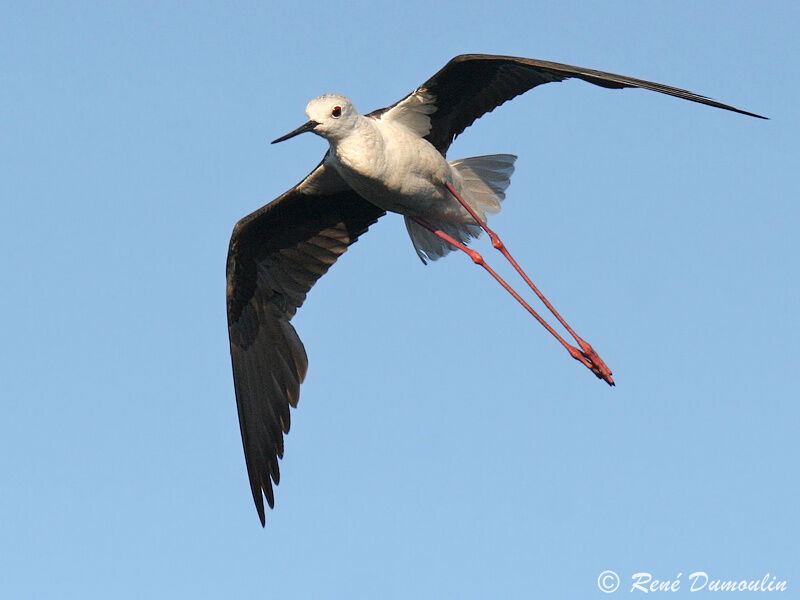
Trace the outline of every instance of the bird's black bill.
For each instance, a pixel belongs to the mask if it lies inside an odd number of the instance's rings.
[[[272,144],[284,141],[305,132],[312,131],[319,123],[310,119],[309,121],[293,131],[271,142]]]

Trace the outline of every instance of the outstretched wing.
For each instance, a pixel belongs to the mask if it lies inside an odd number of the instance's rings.
[[[274,504],[272,482],[279,483],[278,459],[283,456],[283,434],[288,433],[290,425],[289,406],[297,406],[300,384],[306,375],[307,359],[304,347],[290,321],[316,280],[385,212],[358,196],[331,168],[321,163],[313,172],[294,188],[237,223],[231,238],[227,262],[227,302],[228,324],[235,390],[242,440],[252,493],[262,525],[266,522],[262,492],[271,508]]]
[[[389,119],[412,124],[414,130],[425,132],[425,138],[444,154],[454,139],[479,117],[518,95],[542,84],[576,78],[607,88],[642,88],[758,118],[765,117],[729,106],[689,91],[653,82],[605,72],[541,60],[503,56],[470,54],[455,57],[437,73],[408,96],[391,107],[370,113],[374,118]]]

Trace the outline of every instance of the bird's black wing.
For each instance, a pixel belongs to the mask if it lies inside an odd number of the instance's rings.
[[[444,154],[454,139],[479,117],[520,94],[542,84],[576,78],[607,88],[643,88],[719,108],[759,118],[765,117],[729,106],[689,91],[635,78],[590,69],[534,59],[476,54],[456,56],[437,73],[408,96],[391,107],[370,113],[375,118],[386,118],[392,109],[413,107],[412,99],[425,104],[433,103],[436,109],[429,115],[431,128],[425,138]]]
[[[283,434],[288,433],[290,425],[289,407],[297,404],[300,385],[307,371],[307,357],[302,343],[290,322],[311,287],[366,229],[385,213],[359,196],[330,168],[321,163],[310,175],[294,188],[238,222],[231,237],[227,262],[227,313],[234,382],[241,432],[251,489],[261,522],[266,523],[262,492],[271,508],[274,504],[272,482],[279,483],[278,459],[283,456]]]

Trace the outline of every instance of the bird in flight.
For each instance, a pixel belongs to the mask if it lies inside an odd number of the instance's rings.
[[[630,77],[536,59],[472,54],[457,56],[413,92],[391,106],[361,116],[345,96],[327,94],[311,101],[305,111],[310,120],[273,144],[310,131],[329,140],[329,149],[318,166],[302,181],[276,199],[237,222],[231,237],[227,262],[227,313],[237,410],[251,489],[262,527],[265,523],[264,496],[271,509],[274,505],[273,485],[280,481],[278,460],[284,453],[283,435],[290,429],[290,406],[296,407],[308,364],[305,348],[290,322],[316,280],[374,223],[388,211],[403,215],[414,248],[422,261],[436,260],[454,250],[462,251],[495,279],[563,345],[572,357],[613,386],[612,373],[591,345],[578,336],[535,286],[486,222],[487,215],[498,212],[512,173],[515,155],[501,154],[446,161],[446,153],[453,140],[480,116],[538,85],[576,78],[607,88],[642,88],[754,117],[766,118],[685,90]],[[576,341],[577,346],[566,341],[467,244],[484,230],[496,247]]]

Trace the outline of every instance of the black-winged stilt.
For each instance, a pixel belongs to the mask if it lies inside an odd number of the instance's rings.
[[[416,90],[392,106],[361,116],[346,97],[328,94],[312,100],[305,109],[310,121],[272,143],[283,141],[306,131],[327,138],[331,146],[320,164],[298,185],[237,223],[230,242],[227,266],[227,311],[236,398],[244,450],[251,488],[261,522],[265,524],[264,495],[270,507],[274,506],[272,483],[279,483],[278,459],[283,456],[283,436],[290,428],[289,406],[296,406],[308,363],[304,347],[290,322],[311,287],[363,232],[387,211],[403,214],[414,247],[422,260],[436,260],[457,248],[486,270],[559,340],[573,357],[612,386],[611,372],[592,347],[574,332],[527,277],[486,222],[486,214],[498,212],[513,169],[514,155],[482,156],[448,162],[444,157],[453,139],[484,113],[540,84],[576,78],[607,88],[642,88],[758,118],[765,118],[678,88],[619,75],[535,59],[474,54],[458,56]],[[491,240],[579,345],[573,346],[552,328],[465,243],[483,230],[487,232]]]

